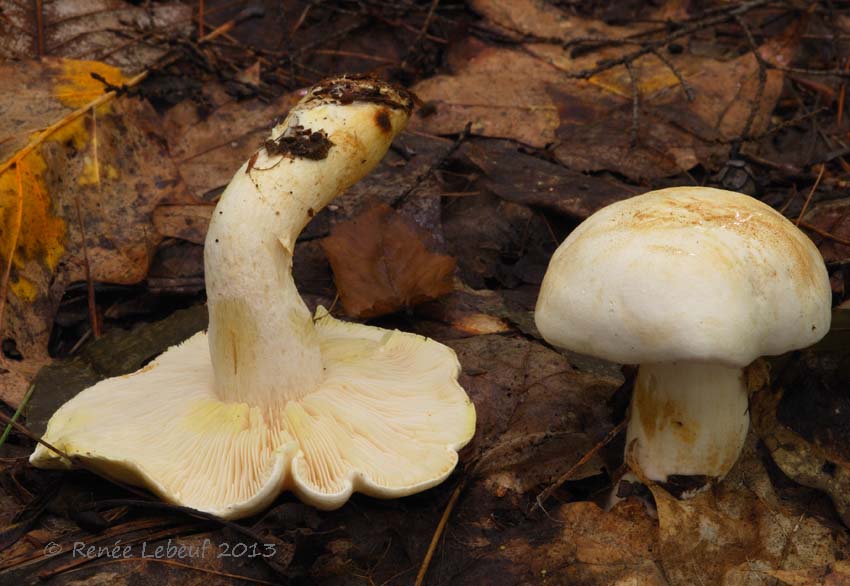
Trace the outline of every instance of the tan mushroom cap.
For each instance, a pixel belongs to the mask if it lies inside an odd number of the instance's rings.
[[[699,187],[677,187],[650,192],[602,208],[574,230],[555,252],[543,282],[535,313],[536,324],[544,338],[557,346],[622,363],[633,364],[675,361],[697,361],[743,367],[762,355],[774,355],[812,344],[825,335],[830,325],[831,293],[828,275],[821,255],[810,239],[778,212],[754,198],[729,191]]]
[[[435,486],[449,475],[457,463],[457,451],[471,439],[475,426],[475,409],[458,383],[459,364],[452,349],[419,335],[338,321],[319,308],[315,324],[327,370],[320,388],[300,399],[289,401],[281,411],[221,401],[215,395],[206,333],[200,333],[170,349],[144,369],[130,375],[106,380],[82,392],[55,412],[44,437],[59,450],[78,457],[115,480],[149,487],[166,500],[228,518],[243,517],[265,508],[282,490],[293,490],[302,500],[324,510],[339,507],[356,491],[385,499],[407,495]],[[40,467],[66,468],[71,464],[40,444],[30,459]]]

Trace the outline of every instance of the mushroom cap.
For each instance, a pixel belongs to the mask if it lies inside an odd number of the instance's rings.
[[[342,506],[355,491],[386,499],[407,495],[438,485],[452,472],[458,460],[457,451],[474,435],[476,410],[457,381],[460,366],[452,349],[422,336],[335,320],[321,307],[315,317],[325,370],[322,384],[314,391],[281,407],[260,408],[216,398],[206,332],[199,333],[162,354],[157,360],[133,374],[101,381],[62,406],[52,417],[43,439],[69,456],[83,459],[92,467],[115,480],[148,487],[164,500],[231,519],[248,516],[265,508],[282,490],[292,490],[304,501],[324,510]],[[29,459],[35,466],[68,469],[72,463],[40,444]]]
[[[675,187],[651,192],[612,204],[593,214],[570,234],[553,255],[543,282],[535,312],[536,325],[544,338],[553,344],[577,352],[628,364],[675,361],[715,362],[731,366],[745,366],[759,356],[779,354],[814,343],[828,332],[831,314],[831,289],[823,259],[812,241],[781,214],[754,198],[729,191],[700,187]]]

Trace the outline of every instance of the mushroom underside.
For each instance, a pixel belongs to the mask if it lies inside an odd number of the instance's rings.
[[[228,518],[247,516],[267,506],[282,490],[292,490],[303,500],[325,510],[339,507],[356,491],[384,498],[403,496],[429,488],[445,479],[457,464],[457,452],[474,434],[475,411],[456,379],[460,367],[452,349],[422,336],[339,321],[323,313],[316,321],[325,371],[320,387],[300,399],[265,407],[220,401],[215,395],[206,333],[200,333],[163,353],[155,362],[131,375],[104,380],[63,405],[52,418],[43,439],[69,456],[85,460],[88,465],[117,480],[150,488],[165,500]],[[73,463],[40,444],[30,460],[40,467],[68,468]]]

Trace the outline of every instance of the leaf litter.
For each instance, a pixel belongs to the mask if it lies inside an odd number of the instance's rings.
[[[8,274],[4,279],[0,397],[12,408],[32,380],[36,384],[25,422],[7,437],[0,472],[5,548],[0,553],[0,580],[21,583],[161,584],[254,582],[425,584],[841,585],[850,583],[846,494],[850,443],[841,414],[848,399],[846,308],[837,308],[832,333],[812,350],[771,361],[770,384],[763,372],[751,402],[753,426],[742,458],[722,484],[688,501],[678,501],[656,485],[605,510],[608,494],[622,469],[623,437],[618,432],[630,387],[617,366],[554,350],[542,342],[532,320],[537,290],[551,252],[578,222],[605,205],[652,188],[688,184],[723,185],[742,172],[749,191],[796,220],[818,244],[828,263],[837,304],[844,300],[850,278],[845,137],[846,9],[815,5],[808,10],[761,1],[700,7],[674,1],[646,7],[473,0],[467,3],[359,3],[355,9],[301,1],[286,5],[278,16],[225,3],[135,5],[112,2],[43,3],[41,15],[5,5],[0,56],[25,60],[0,63],[0,77],[23,91],[1,100],[0,257]],[[300,88],[339,71],[373,72],[413,87],[424,105],[377,171],[317,215],[296,245],[294,277],[309,306],[342,302],[334,311],[433,337],[455,348],[463,368],[461,381],[479,410],[478,431],[453,478],[428,492],[392,502],[358,497],[337,512],[316,512],[285,496],[263,517],[247,521],[258,537],[278,547],[276,563],[206,557],[180,566],[141,560],[82,560],[42,554],[50,542],[204,543],[239,540],[237,528],[126,503],[127,492],[87,472],[62,475],[28,468],[23,461],[44,423],[59,404],[99,379],[133,371],[173,344],[204,327],[202,245],[213,204],[234,171],[262,145],[269,128],[298,98]],[[99,318],[105,333],[97,340],[90,331]]]

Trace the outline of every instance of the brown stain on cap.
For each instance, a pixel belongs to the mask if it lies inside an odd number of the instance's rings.
[[[374,119],[376,124],[383,133],[387,134],[392,131],[392,124],[390,118],[389,112],[386,108],[382,108],[376,112]]]

